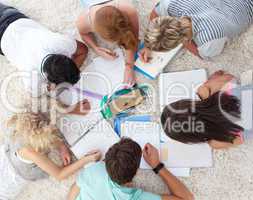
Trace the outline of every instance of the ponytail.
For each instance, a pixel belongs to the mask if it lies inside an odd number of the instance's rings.
[[[138,41],[136,37],[132,31],[128,30],[129,31],[124,32],[126,33],[122,32],[121,35],[119,42],[119,45],[123,47],[127,50],[135,50],[137,49]]]

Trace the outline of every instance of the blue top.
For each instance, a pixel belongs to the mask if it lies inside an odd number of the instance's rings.
[[[112,181],[109,176],[106,170],[105,163],[100,161],[99,163],[93,164],[87,168],[81,171],[78,177],[77,181],[77,185],[80,189],[80,193],[76,200],[100,200],[104,199],[109,200],[161,200],[161,196],[146,192],[140,189],[124,187],[117,184]]]

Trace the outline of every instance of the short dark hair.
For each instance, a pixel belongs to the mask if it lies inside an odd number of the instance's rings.
[[[64,55],[56,54],[50,54],[43,63],[42,70],[49,82],[54,83],[57,85],[63,83],[69,83],[73,85],[73,84],[77,83],[80,79],[80,71],[77,66],[72,59]]]
[[[186,100],[181,100],[173,103],[164,108],[163,112],[161,116],[161,121],[164,130],[167,136],[173,139],[183,143],[198,143],[207,142],[211,140],[217,140],[217,141],[233,143],[234,139],[235,139],[237,134],[245,130],[240,126],[231,121],[225,116],[223,111],[229,114],[235,118],[239,119],[241,115],[240,103],[239,99],[235,97],[222,92],[217,92],[205,100],[200,101]],[[182,127],[186,126],[186,129],[176,130],[173,127],[173,123],[178,122]],[[197,130],[195,125],[198,123],[203,125],[203,129]],[[186,124],[183,126],[184,122]],[[184,112],[177,112],[182,111]]]
[[[134,141],[128,138],[122,138],[121,141],[112,146],[108,151],[105,156],[105,159],[106,169],[112,181],[120,185],[122,185],[131,182],[136,174],[138,169],[139,169],[140,164],[142,155],[142,150],[140,146]]]

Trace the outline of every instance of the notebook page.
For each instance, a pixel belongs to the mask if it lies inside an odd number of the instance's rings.
[[[95,150],[99,150],[103,153],[103,158],[108,150],[113,144],[117,143],[120,139],[116,133],[114,131],[109,123],[105,120],[103,120],[93,129],[75,145],[76,146],[71,147],[71,150],[78,159],[82,158],[85,155],[91,151]]]
[[[136,61],[135,66],[148,74],[152,77],[155,78],[160,74],[167,65],[177,54],[182,48],[182,45],[179,45],[179,46],[172,50],[167,52],[156,52],[154,51],[152,52],[150,61],[147,63],[143,63],[139,57]]]
[[[124,137],[128,137],[132,139],[138,143],[141,147],[143,149],[146,144],[149,143],[156,147],[159,151],[160,149],[160,129],[159,124],[152,122],[126,122],[121,125],[121,136]],[[147,164],[143,158],[142,159],[140,168],[143,169],[151,169],[149,165]]]
[[[160,110],[163,111],[163,108],[169,104],[182,99],[194,99],[198,98],[196,92],[200,85],[202,85],[207,79],[207,74],[205,69],[198,69],[200,70],[184,71],[180,72],[164,73],[160,75],[159,80],[160,105]]]

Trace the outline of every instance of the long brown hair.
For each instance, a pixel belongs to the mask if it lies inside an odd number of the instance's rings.
[[[163,111],[161,118],[161,122],[166,135],[177,141],[184,143],[196,143],[207,142],[211,140],[215,140],[225,142],[233,143],[234,140],[239,132],[243,131],[242,127],[234,123],[225,116],[224,111],[233,117],[239,119],[241,114],[240,109],[240,103],[238,99],[225,93],[218,92],[205,100],[201,101],[185,100],[181,100],[171,104],[166,107]],[[180,130],[176,130],[172,127],[175,122],[182,126]],[[197,129],[196,123],[203,124],[203,129]],[[185,129],[184,132],[182,129],[183,125]]]
[[[120,10],[113,6],[105,6],[97,11],[94,24],[96,32],[103,38],[109,41],[113,42],[117,42],[118,45],[128,50],[135,50],[137,49],[138,41],[137,37],[134,32],[129,20]]]

